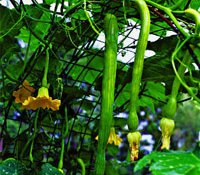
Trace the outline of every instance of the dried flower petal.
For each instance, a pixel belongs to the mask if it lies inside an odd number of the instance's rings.
[[[20,86],[18,90],[13,92],[13,96],[15,97],[15,103],[23,103],[26,99],[27,101],[28,97],[32,95],[35,91],[35,90],[34,88],[30,86],[29,82],[25,80],[21,86]]]
[[[109,144],[113,144],[114,142],[114,145],[119,146],[121,144],[122,140],[122,138],[120,138],[117,134],[116,136],[115,129],[113,126],[110,131],[110,136],[109,134],[108,142]],[[97,135],[95,139],[98,140],[98,136]]]

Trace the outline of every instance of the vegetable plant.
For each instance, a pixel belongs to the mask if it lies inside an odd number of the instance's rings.
[[[13,1],[0,1],[0,109],[0,174],[40,175],[47,174],[51,175],[70,174],[106,175],[143,174],[163,175],[174,174],[184,175],[188,174],[199,175],[200,171],[199,139],[200,115],[200,2],[193,0],[132,0],[98,1],[78,0],[63,1],[53,0]]]

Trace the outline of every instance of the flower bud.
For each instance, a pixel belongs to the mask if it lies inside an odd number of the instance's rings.
[[[162,134],[162,144],[161,149],[165,149],[169,150],[170,146],[170,138],[174,129],[175,125],[174,120],[166,118],[162,118],[160,122],[160,126]]]
[[[140,132],[137,131],[135,132],[128,133],[127,137],[129,144],[130,151],[131,153],[131,158],[130,156],[131,161],[134,161],[138,159],[139,149],[140,144],[141,136]]]

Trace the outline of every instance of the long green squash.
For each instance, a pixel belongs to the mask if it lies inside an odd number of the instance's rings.
[[[115,83],[116,75],[117,59],[117,55],[118,33],[118,27],[117,20],[115,16],[111,14],[106,14],[104,21],[105,42],[104,69],[103,73],[102,94],[102,101],[101,112],[100,121],[99,132],[98,137],[99,135],[98,144],[96,157],[95,166],[95,174],[98,175],[103,175],[105,170],[105,155],[106,147],[108,140],[110,132],[110,129],[112,125],[113,121],[113,109],[114,95]]]
[[[133,132],[137,130],[138,126],[137,106],[138,98],[140,87],[141,79],[143,70],[144,56],[147,44],[150,27],[150,14],[147,6],[144,0],[134,0],[133,2],[136,6],[136,7],[140,14],[141,22],[141,28],[137,46],[136,48],[136,52],[133,70],[132,75],[131,91],[130,106],[130,110],[128,120],[128,126],[130,131]]]

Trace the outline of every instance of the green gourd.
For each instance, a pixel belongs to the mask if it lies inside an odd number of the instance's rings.
[[[98,137],[99,135],[95,164],[95,174],[98,175],[103,175],[105,170],[105,155],[106,147],[108,140],[110,132],[110,129],[112,125],[113,121],[113,111],[114,95],[115,83],[116,75],[117,59],[117,55],[118,33],[118,27],[117,20],[115,16],[111,14],[106,14],[104,21],[105,43],[104,67],[103,73],[102,92],[102,103],[101,110],[100,123]]]
[[[137,108],[138,98],[140,87],[141,79],[143,70],[144,56],[148,40],[148,38],[150,27],[150,15],[149,10],[144,0],[135,0],[133,1],[136,6],[136,7],[140,14],[141,22],[141,28],[137,46],[136,49],[136,53],[135,58],[132,75],[131,91],[130,106],[130,110],[128,120],[128,126],[130,131],[133,132],[138,129],[138,123]]]

